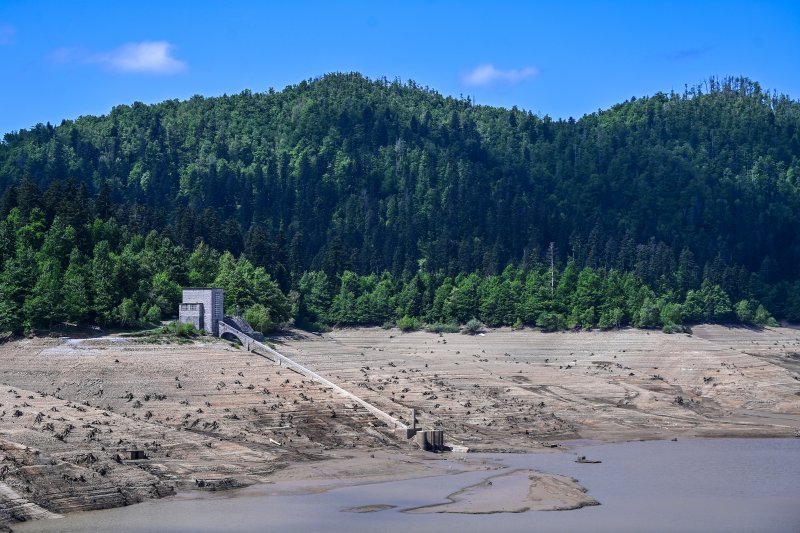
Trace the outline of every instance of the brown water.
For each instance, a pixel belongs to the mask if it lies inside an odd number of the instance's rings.
[[[789,532],[800,531],[800,439],[720,439],[712,440],[658,441],[609,444],[576,444],[565,454],[484,454],[509,468],[528,468],[575,477],[601,505],[570,511],[545,511],[514,514],[471,515],[447,514],[406,514],[402,509],[446,501],[447,495],[499,472],[478,472],[340,488],[319,494],[278,494],[298,488],[296,484],[264,485],[223,493],[194,493],[113,510],[75,514],[62,519],[21,524],[18,531],[319,531],[378,532],[405,531],[456,531],[460,533],[491,531],[729,531]],[[342,512],[345,508],[376,506],[381,511],[366,513]],[[602,460],[602,464],[575,464],[575,454]]]

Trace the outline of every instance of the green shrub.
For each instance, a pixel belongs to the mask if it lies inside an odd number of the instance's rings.
[[[646,297],[635,317],[634,324],[637,327],[642,328],[655,327],[659,326],[661,322],[660,313],[661,311],[657,302],[649,297]]]
[[[672,326],[680,324],[683,322],[683,310],[680,304],[673,302],[666,302],[662,305],[659,316],[661,321],[665,326],[668,325]]]
[[[244,317],[247,322],[257,331],[264,333],[271,332],[277,328],[277,324],[271,319],[269,310],[263,304],[254,304],[245,311]]]
[[[421,322],[417,318],[406,315],[397,321],[397,326],[401,331],[405,332],[409,332],[419,330],[421,326]]]
[[[161,316],[161,309],[156,305],[152,305],[147,311],[144,318],[146,323],[153,324],[160,322]]]
[[[663,326],[662,331],[667,334],[680,333],[686,332],[684,326],[678,324],[670,323]]]
[[[117,311],[118,318],[120,325],[124,327],[129,326],[139,326],[139,320],[137,320],[137,311],[136,306],[132,299],[128,298],[124,298],[121,304],[118,306]]]
[[[178,337],[188,339],[195,337],[201,334],[201,331],[195,329],[193,325],[181,323],[177,321],[173,321],[157,329],[143,332],[136,334],[130,334],[127,336],[136,337],[149,337],[155,339],[162,337]]]
[[[750,324],[754,323],[754,314],[753,307],[751,302],[747,300],[742,300],[734,305],[734,310],[737,318],[739,322],[746,324]]]
[[[425,329],[429,332],[434,333],[458,333],[461,329],[459,325],[454,323],[441,323],[437,322],[437,323],[428,324]]]
[[[551,312],[542,312],[536,320],[536,325],[546,332],[551,332],[566,329],[566,321],[563,315]]]
[[[755,311],[754,320],[755,324],[765,326],[763,325],[774,327],[778,326],[778,322],[774,319],[763,305],[759,305]]]
[[[195,337],[200,333],[195,329],[193,325],[184,323],[173,322],[174,332],[177,336],[185,338]]]
[[[464,333],[468,334],[473,335],[481,331],[483,325],[480,321],[474,318],[468,321],[465,325],[464,329]]]

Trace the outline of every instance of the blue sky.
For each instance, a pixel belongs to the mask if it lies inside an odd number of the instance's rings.
[[[411,79],[445,94],[471,96],[480,104],[518,107],[559,118],[578,117],[632,97],[683,89],[710,76],[745,75],[767,87],[800,99],[800,2],[669,2],[665,1],[613,2],[481,2],[427,1],[369,2],[167,1],[66,1],[0,0],[0,133],[87,114],[106,114],[114,105],[188,98],[195,94],[207,96],[280,88],[333,71],[358,71],[370,77]]]

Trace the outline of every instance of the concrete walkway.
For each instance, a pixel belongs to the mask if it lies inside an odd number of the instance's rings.
[[[230,334],[238,338],[244,347],[249,351],[266,358],[271,359],[279,363],[336,391],[348,399],[363,407],[379,419],[387,423],[389,427],[395,430],[408,430],[407,426],[394,417],[318,374],[312,370],[296,362],[268,346],[256,340],[241,330],[232,321],[224,320],[219,322],[219,337],[226,333]]]

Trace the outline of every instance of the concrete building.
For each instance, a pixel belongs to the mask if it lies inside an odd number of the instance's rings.
[[[193,325],[196,329],[202,329],[216,336],[220,333],[218,323],[223,319],[224,311],[224,290],[220,288],[184,288],[182,302],[179,309],[179,322]]]

